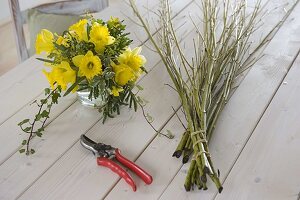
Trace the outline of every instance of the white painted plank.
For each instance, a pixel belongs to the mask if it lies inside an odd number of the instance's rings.
[[[1,197],[6,198],[15,198],[33,182],[37,178],[46,171],[48,167],[56,161],[56,159],[78,140],[80,134],[84,133],[86,131],[98,121],[100,117],[96,111],[91,112],[81,113],[83,109],[77,102],[56,119],[47,129],[47,133],[44,137],[45,141],[33,142],[33,146],[37,148],[38,152],[32,156],[31,165],[24,165],[24,159],[17,153],[15,154],[0,167],[1,186],[1,190],[6,192],[0,192]],[[162,119],[158,119],[158,123],[163,123],[163,118],[167,119],[170,114],[171,110],[169,107],[169,112],[163,113],[161,115]],[[119,127],[122,128],[120,121],[122,121],[122,116],[117,119],[111,120],[111,122],[120,124]],[[164,77],[159,77],[159,81],[154,81],[163,86],[164,88]],[[154,90],[158,87],[149,83],[145,85],[151,85],[152,89],[148,89],[150,91]],[[165,94],[159,96],[162,98],[166,98],[166,96],[171,95],[166,91]],[[48,152],[55,145],[55,151]],[[162,110],[161,105],[157,106],[160,112]],[[146,123],[140,115],[139,119]],[[104,126],[100,123],[98,124],[102,127],[107,127],[107,125]],[[129,118],[124,112],[124,118]],[[151,74],[156,73],[151,70]],[[22,174],[25,175],[27,177],[22,177]],[[155,98],[156,104],[159,104]],[[9,179],[6,177],[9,173]],[[172,101],[176,101],[175,97]],[[153,136],[150,133],[149,136]]]
[[[210,143],[210,150],[216,167],[220,168],[221,174],[221,179],[223,182],[239,154],[252,132],[277,89],[290,66],[297,53],[294,49],[299,49],[299,32],[300,20],[293,20],[299,17],[300,6],[299,3],[292,13],[265,50],[265,55],[251,70],[225,107],[218,122],[217,127]],[[186,171],[188,166],[184,166],[178,173],[161,197],[161,199],[213,199],[217,192],[213,184],[209,182],[207,191],[195,191],[186,193],[183,184],[186,175]],[[224,191],[227,189],[225,185]]]
[[[292,200],[299,199],[300,186],[300,162],[299,158],[300,152],[300,123],[299,125],[300,111],[299,97],[300,91],[300,81],[299,77],[300,71],[300,57],[299,55],[283,82],[252,135],[250,139],[226,180],[224,185],[225,189],[223,194],[217,196],[217,200],[227,199],[238,200],[254,199],[259,200],[271,199],[274,200]],[[299,36],[295,42],[300,42]]]
[[[6,120],[0,127],[0,141],[2,141],[4,150],[0,152],[0,164],[5,161],[5,160],[19,149],[20,142],[25,138],[26,134],[21,134],[21,130],[15,125],[21,120],[35,115],[35,111],[32,106],[27,105],[20,110],[12,117]],[[59,106],[55,106],[51,113],[53,118],[57,117],[60,113],[64,111],[64,109],[70,106],[74,101],[64,100],[63,97],[60,101]],[[151,70],[151,67],[155,66],[158,60],[158,56],[148,49],[144,47],[143,54],[153,58],[148,61],[147,65],[150,66],[147,70]],[[42,77],[45,80],[44,76],[40,74],[39,69],[35,75]],[[25,81],[26,84],[32,84],[29,80],[29,82]],[[43,95],[39,95],[38,99],[43,97]],[[139,43],[136,40],[135,43]],[[20,84],[23,85],[25,84]],[[13,91],[16,92],[18,91]]]
[[[0,77],[0,97],[1,95],[0,104],[0,125],[6,120],[13,115],[19,111],[23,107],[30,102],[34,100],[37,96],[41,94],[43,88],[47,87],[48,85],[47,81],[41,71],[43,68],[42,62],[36,60],[35,58],[40,56],[34,56],[14,68],[5,74]],[[119,1],[118,3],[113,4],[102,12],[95,14],[96,17],[106,19],[113,15],[126,20],[126,24],[128,25],[126,30],[131,33],[141,28],[135,25],[120,12],[121,8],[126,6],[125,1]],[[158,0],[154,0],[149,2],[148,0],[140,0],[138,6],[143,10],[142,14],[147,15],[148,10],[142,9],[147,5],[154,10],[158,5]],[[142,44],[137,40],[136,35],[132,34],[130,36],[133,41],[134,46]]]

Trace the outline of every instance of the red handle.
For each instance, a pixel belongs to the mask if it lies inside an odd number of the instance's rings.
[[[125,166],[127,167],[136,174],[147,184],[151,184],[153,179],[152,180],[152,176],[150,175],[145,171],[137,165],[123,156],[121,154],[119,149],[116,149],[115,152],[115,156],[117,160]]]
[[[132,187],[133,191],[136,191],[136,186],[133,180],[129,174],[117,164],[111,160],[107,158],[103,157],[98,157],[97,160],[97,164],[103,166],[110,168],[112,171],[116,173],[121,177]]]

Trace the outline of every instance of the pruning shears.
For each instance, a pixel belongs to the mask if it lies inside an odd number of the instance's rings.
[[[115,162],[113,160],[114,158],[132,171],[137,175],[147,184],[151,184],[152,182],[152,176],[150,175],[145,171],[137,165],[123,156],[118,148],[115,148],[110,145],[107,145],[103,143],[97,143],[92,140],[86,136],[85,135],[81,135],[80,140],[81,145],[92,152],[97,158],[97,163],[98,165],[110,168],[112,171],[116,173],[122,178],[132,187],[133,191],[136,191],[136,185],[131,176],[119,165]]]

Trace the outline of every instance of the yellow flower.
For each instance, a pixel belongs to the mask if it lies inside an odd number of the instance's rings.
[[[56,84],[61,86],[62,90],[66,90],[68,86],[68,84],[72,84],[75,82],[76,78],[76,73],[70,66],[68,62],[64,61],[57,65],[50,65],[52,69],[52,71],[50,72],[45,71],[47,70],[43,70],[43,72],[48,80],[49,83],[52,89],[54,89],[56,82]]]
[[[80,19],[82,20],[78,20],[80,21],[76,23],[69,27],[69,30],[71,34],[75,35],[75,36],[79,41],[84,40],[84,41],[88,41],[87,31],[86,24],[88,23],[87,19]]]
[[[119,93],[123,91],[125,89],[113,86],[112,87],[111,94],[114,96],[119,96]]]
[[[53,34],[49,31],[45,29],[42,29],[40,33],[37,35],[36,40],[35,46],[36,50],[36,53],[39,54],[43,52],[50,53],[54,48],[53,40],[54,38]]]
[[[132,50],[128,47],[119,57],[118,59],[119,63],[125,64],[132,68],[136,74],[136,75],[140,75],[139,74],[141,70],[140,68],[146,63],[146,60],[144,56],[140,55],[139,55],[142,49],[141,47],[137,47]]]
[[[78,55],[72,58],[72,60],[75,66],[77,66],[79,69],[79,73],[81,76],[85,76],[86,78],[90,80],[91,79],[95,76],[101,74],[102,74],[102,64],[100,59],[98,56],[94,56],[92,52],[90,51],[88,51],[86,55]]]
[[[118,65],[112,64],[114,72],[115,72],[115,80],[118,85],[122,86],[126,85],[129,81],[135,81],[136,79],[136,77],[132,69],[128,66],[124,64],[120,64]]]
[[[108,28],[105,26],[100,25],[100,24],[96,22],[94,23],[93,24],[90,33],[90,42],[92,42],[95,46],[95,48],[96,52],[101,53],[103,53],[104,50],[106,45],[109,45],[113,43],[115,39],[114,37],[110,36]]]
[[[46,77],[49,83],[49,84],[53,90],[55,87],[55,83],[54,85],[55,81],[54,79],[54,75],[53,71],[51,72],[47,72],[46,70],[42,70],[43,73]]]
[[[56,41],[56,42],[58,45],[62,45],[66,47],[69,47],[70,46],[68,42],[69,40],[70,39],[60,36],[59,35]]]

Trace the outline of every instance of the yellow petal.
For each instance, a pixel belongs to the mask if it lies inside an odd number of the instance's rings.
[[[73,56],[72,61],[76,67],[80,67],[82,59],[83,59],[84,55],[78,55],[74,57]]]
[[[113,44],[115,40],[115,38],[111,36],[108,37],[108,41],[107,45]]]
[[[137,55],[141,53],[142,49],[142,47],[137,47],[133,49],[132,52],[134,55]],[[130,49],[130,48],[129,47],[129,49]]]
[[[36,40],[35,46],[36,50],[36,53],[39,54],[43,52],[50,53],[54,48],[54,46],[53,41],[54,37],[52,33],[46,29],[42,29],[40,33],[37,35]]]

